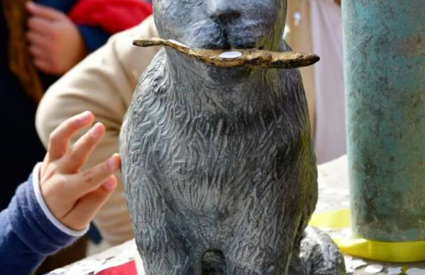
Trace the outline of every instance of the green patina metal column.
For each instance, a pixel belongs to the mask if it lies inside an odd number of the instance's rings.
[[[387,241],[410,241],[425,240],[425,0],[342,0],[343,4],[346,96],[348,131],[348,149],[353,230],[356,235],[370,240]]]

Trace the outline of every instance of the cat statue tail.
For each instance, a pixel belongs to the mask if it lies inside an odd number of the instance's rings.
[[[316,228],[312,227],[307,227],[305,230],[305,234],[301,242],[299,257],[292,257],[288,275],[346,275],[345,263],[344,258],[337,246],[327,234]]]
[[[224,255],[221,250],[210,249],[205,251],[204,249],[200,249],[200,246],[195,245],[192,249],[190,257],[190,260],[193,271],[193,275],[227,275],[227,268]]]

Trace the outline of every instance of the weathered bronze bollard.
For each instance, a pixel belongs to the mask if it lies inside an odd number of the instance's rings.
[[[348,150],[351,193],[351,206],[353,230],[356,235],[371,240],[396,242],[425,240],[425,58],[425,0],[399,1],[377,0],[372,1],[344,0],[343,7],[345,42],[345,67],[348,131]]]

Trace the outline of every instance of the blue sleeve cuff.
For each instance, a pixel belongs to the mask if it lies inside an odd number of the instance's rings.
[[[36,199],[43,212],[47,217],[58,229],[67,234],[74,237],[81,237],[86,234],[89,229],[89,226],[87,226],[83,230],[77,231],[70,228],[61,223],[52,213],[48,207],[42,195],[39,176],[42,163],[38,163],[33,170],[32,177],[33,187]]]
[[[19,187],[8,209],[8,213],[10,224],[14,232],[25,245],[36,254],[44,256],[49,255],[70,244],[75,240],[75,237],[69,235],[62,231],[50,221],[43,211],[41,207],[37,201],[32,182],[33,180],[33,175],[31,175],[29,181]]]
[[[87,51],[90,53],[98,49],[98,48],[102,46],[106,43],[110,36],[110,34],[98,27],[93,27],[82,25],[78,25],[77,27],[85,43]]]

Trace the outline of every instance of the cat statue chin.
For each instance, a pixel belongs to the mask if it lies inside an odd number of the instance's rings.
[[[268,69],[244,66],[233,68],[221,68],[193,59],[170,48],[164,48],[157,54],[140,80],[125,118],[120,137],[120,149],[122,156],[122,177],[136,241],[146,275],[192,275],[211,274],[225,275],[345,274],[343,258],[336,247],[326,235],[314,229],[306,227],[317,201],[317,172],[308,116],[307,103],[298,69]],[[154,0],[155,23],[161,38],[176,40],[194,49],[258,49],[276,52],[290,52],[289,46],[281,40],[286,14],[286,0]]]

